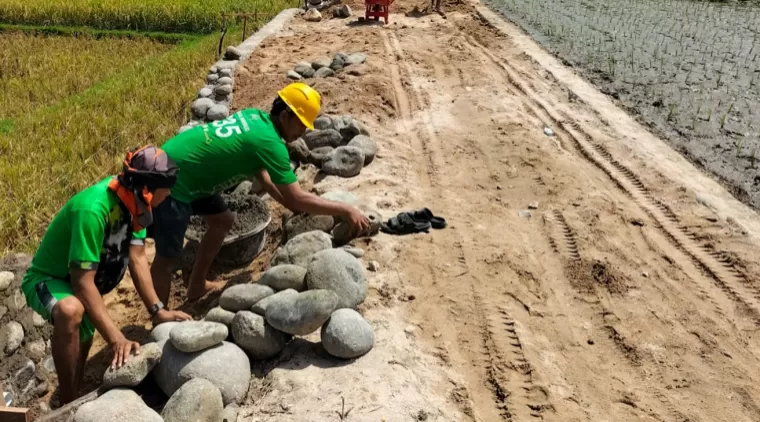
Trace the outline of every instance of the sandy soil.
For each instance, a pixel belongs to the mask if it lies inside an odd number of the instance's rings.
[[[376,346],[367,356],[343,364],[327,357],[317,344],[318,334],[293,342],[277,360],[254,364],[255,377],[241,416],[244,421],[336,421],[344,399],[349,421],[528,421],[760,421],[757,323],[760,316],[757,252],[758,218],[595,91],[504,22],[496,29],[470,5],[444,3],[448,15],[425,14],[426,5],[400,1],[389,26],[361,25],[337,18],[309,24],[298,17],[280,36],[267,40],[237,74],[235,107],[268,107],[294,63],[340,52],[366,51],[370,58],[357,74],[314,81],[329,113],[349,113],[366,123],[379,143],[378,158],[355,179],[319,178],[313,185],[317,193],[337,188],[353,191],[387,218],[400,211],[426,206],[449,220],[448,229],[404,237],[383,235],[357,243],[367,251],[364,261],[379,261],[380,271],[368,273],[371,294],[361,310],[376,329]],[[136,301],[128,284],[111,307],[128,322],[138,324],[146,318],[130,310]],[[270,241],[264,254],[249,268],[219,275],[235,282],[247,281],[265,268],[276,243]],[[200,314],[207,302],[191,308]],[[556,135],[543,134],[548,125]]]

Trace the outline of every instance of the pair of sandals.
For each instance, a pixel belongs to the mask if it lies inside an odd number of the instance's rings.
[[[381,224],[381,230],[385,233],[399,235],[426,232],[430,229],[443,229],[448,225],[444,217],[436,216],[427,207],[419,210],[408,212],[403,212]]]

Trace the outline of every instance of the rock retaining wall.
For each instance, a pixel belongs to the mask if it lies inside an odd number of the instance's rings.
[[[194,127],[212,121],[228,118],[233,100],[234,80],[236,67],[250,55],[261,43],[265,39],[281,30],[284,25],[294,16],[303,10],[294,8],[282,11],[273,19],[241,44],[235,47],[227,47],[223,58],[210,67],[206,80],[206,84],[199,92],[197,98],[192,105],[192,119],[177,131],[181,133]]]

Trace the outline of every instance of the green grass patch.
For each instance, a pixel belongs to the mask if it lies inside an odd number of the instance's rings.
[[[163,54],[121,66],[121,71],[80,93],[31,113],[19,116],[12,124],[13,130],[9,133],[0,132],[0,194],[6,199],[0,202],[0,242],[5,250],[30,250],[37,244],[54,213],[76,192],[115,171],[126,150],[133,147],[150,143],[160,144],[172,136],[189,115],[189,104],[203,83],[203,76],[216,58],[217,35],[211,35],[184,42]]]
[[[99,39],[83,36],[78,38],[40,35],[32,35],[22,32],[1,32],[0,37],[0,79],[0,119],[10,119],[32,112],[37,108],[51,104],[87,89],[102,80],[108,78],[137,61],[153,58],[170,50],[173,46],[164,44],[145,38],[134,40],[119,38],[107,38]]]
[[[137,31],[150,31],[192,33],[209,33],[220,29],[224,23],[223,13],[246,12],[275,13],[289,6],[297,6],[301,2],[289,0],[219,0],[211,1],[189,0],[4,0],[0,4],[0,22],[8,24],[65,26],[85,26],[103,30],[122,29]]]

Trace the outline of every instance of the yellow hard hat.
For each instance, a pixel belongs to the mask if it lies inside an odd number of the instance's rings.
[[[310,129],[314,129],[314,122],[319,114],[321,105],[321,96],[317,91],[308,85],[300,82],[295,82],[285,87],[278,92],[279,97],[283,100],[298,117],[305,126]]]

